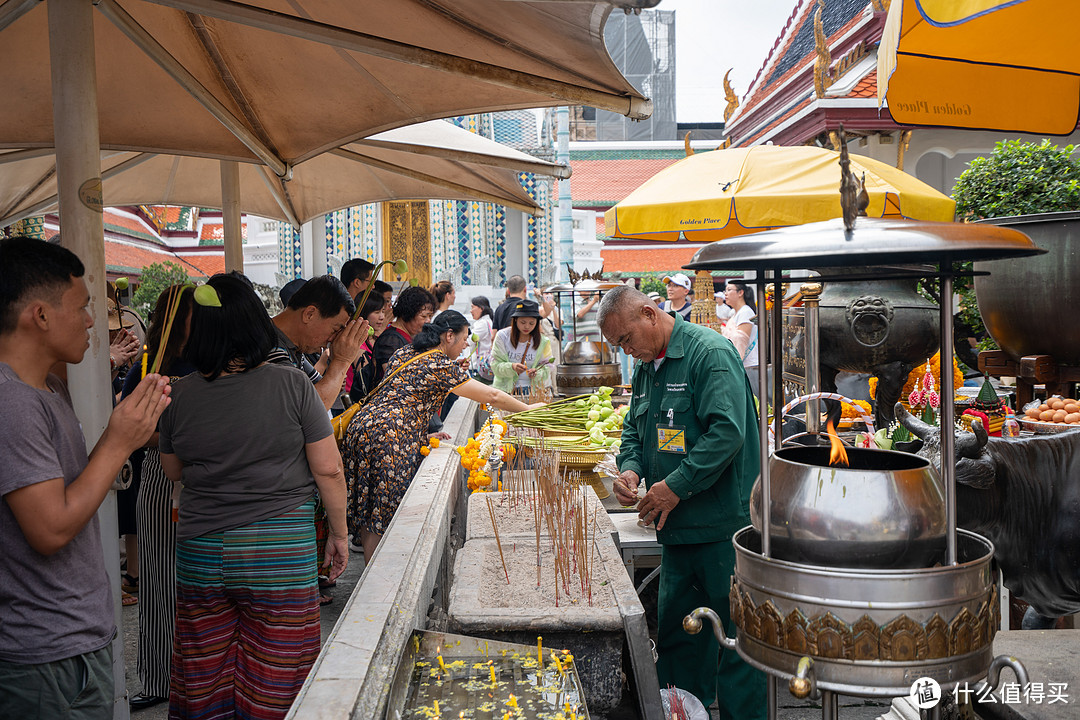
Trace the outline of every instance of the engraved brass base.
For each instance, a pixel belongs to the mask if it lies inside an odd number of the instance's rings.
[[[990,565],[994,546],[982,537],[962,530],[958,534],[958,566],[919,569],[885,570],[822,567],[764,558],[760,553],[760,535],[750,527],[735,535],[736,567],[730,597],[731,617],[737,628],[738,652],[754,667],[789,680],[796,676],[800,657],[813,658],[818,689],[865,697],[893,697],[907,694],[916,678],[932,677],[944,686],[960,682],[972,683],[984,677],[992,659],[992,639],[1000,623],[998,595]]]
[[[622,382],[621,366],[615,364],[564,364],[556,366],[556,386],[559,393],[565,395],[591,394],[602,386],[615,386]]]

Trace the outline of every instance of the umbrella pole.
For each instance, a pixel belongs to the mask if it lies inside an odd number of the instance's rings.
[[[53,96],[53,113],[62,244],[77,254],[85,265],[85,274],[91,297],[90,307],[94,321],[89,348],[81,363],[68,367],[69,388],[74,408],[83,428],[88,448],[93,447],[104,430],[111,411],[111,386],[107,361],[109,344],[104,303],[105,267],[93,15],[93,5],[87,0],[50,0],[47,4]],[[98,512],[106,570],[114,592],[114,618],[118,628],[122,627],[120,595],[118,527],[114,492],[110,490]],[[124,720],[130,716],[126,696],[123,632],[113,642],[114,704],[113,717]]]
[[[242,242],[242,231],[240,201],[240,185],[239,164],[234,161],[221,160],[220,165],[225,264],[226,272],[237,271],[242,273],[244,269],[244,262]]]

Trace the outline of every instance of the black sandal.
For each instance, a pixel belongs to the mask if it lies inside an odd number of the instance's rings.
[[[123,591],[134,594],[134,593],[138,593],[139,585],[139,576],[133,576],[125,572],[121,577],[121,586]]]

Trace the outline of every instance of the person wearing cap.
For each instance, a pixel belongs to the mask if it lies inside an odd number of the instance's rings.
[[[295,278],[284,285],[279,291],[279,297],[283,308],[288,307],[290,300],[295,293],[306,284],[307,280],[303,278]]]
[[[684,320],[690,321],[692,304],[687,297],[691,290],[691,280],[686,274],[677,273],[663,278],[666,289],[668,300],[659,308],[665,312],[676,312],[681,315]]]
[[[528,394],[548,386],[554,361],[550,339],[542,334],[539,325],[541,315],[538,304],[532,300],[520,299],[512,309],[509,319],[510,325],[498,331],[492,344],[492,356],[491,367],[494,377],[493,387],[508,393]]]

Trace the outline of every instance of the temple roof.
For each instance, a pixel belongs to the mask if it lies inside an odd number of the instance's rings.
[[[876,53],[886,13],[870,0],[798,0],[792,13],[727,126],[727,133],[733,146],[747,146],[769,142],[782,145],[796,145],[813,141],[820,133],[837,129],[842,122],[850,132],[890,131],[897,128],[886,107],[878,111],[876,95]],[[815,65],[818,55],[813,18],[820,4],[822,28],[829,57],[824,96],[819,97],[815,89]]]

